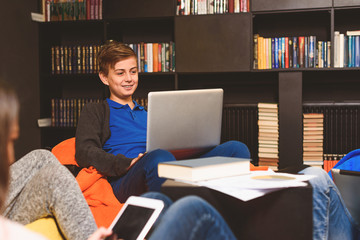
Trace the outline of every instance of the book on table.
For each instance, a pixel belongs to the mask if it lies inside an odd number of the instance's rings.
[[[212,179],[239,175],[246,174],[250,173],[250,159],[241,158],[225,157],[209,157],[207,158],[190,159],[186,160],[165,162],[158,164],[158,175],[165,178],[181,180],[190,181],[199,181]]]

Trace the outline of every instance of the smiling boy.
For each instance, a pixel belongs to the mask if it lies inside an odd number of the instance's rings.
[[[99,52],[98,61],[100,69],[99,76],[102,82],[109,87],[110,97],[100,103],[89,103],[83,109],[78,124],[76,134],[76,159],[80,167],[94,167],[103,175],[107,176],[115,195],[122,203],[131,195],[139,195],[148,191],[160,191],[161,184],[166,180],[158,177],[157,170],[158,163],[166,161],[174,161],[175,157],[168,151],[158,149],[145,154],[146,148],[147,113],[145,109],[133,100],[132,96],[138,85],[138,74],[137,57],[133,50],[123,43],[113,41],[104,45]],[[200,157],[221,156],[250,158],[250,154],[246,145],[236,141],[231,141],[217,146]]]

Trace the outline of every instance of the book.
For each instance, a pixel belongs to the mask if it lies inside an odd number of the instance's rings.
[[[323,151],[323,147],[312,147],[314,146],[308,147],[304,146],[303,149],[305,151],[311,152],[314,151]]]
[[[323,141],[323,139],[305,139],[304,138],[303,143],[322,143]]]
[[[318,123],[323,123],[323,119],[321,118],[318,119],[314,118],[310,118],[308,119],[304,119],[304,124],[309,124],[309,123],[313,124]]]
[[[258,120],[258,125],[271,126],[278,126],[278,122],[277,120],[273,121],[262,120]]]
[[[277,121],[278,121],[278,116],[276,116],[270,117],[272,116],[267,116],[259,115],[258,119],[261,120]]]
[[[313,140],[317,139],[318,140],[323,139],[323,135],[304,135],[303,138],[304,136],[304,140],[311,140],[309,139]]]
[[[346,35],[349,36],[353,36],[360,35],[360,30],[355,30],[353,31],[346,31]]]
[[[316,147],[321,146],[322,147],[323,146],[323,142],[304,142],[303,145],[305,147],[313,147],[311,146]]]
[[[268,108],[272,109],[276,109],[278,108],[278,104],[276,103],[258,103],[258,108],[265,108],[269,109]]]
[[[179,161],[163,162],[158,164],[158,173],[159,177],[189,181],[199,181],[232,176],[246,174],[250,173],[250,159],[239,158],[225,157],[211,157],[205,158],[183,160]]]
[[[31,17],[32,21],[41,22],[45,22],[46,19],[44,14],[31,12]]]
[[[304,66],[305,50],[304,43],[305,45],[305,37],[301,36],[298,38],[299,48],[299,63],[298,63],[300,68],[303,68]]]
[[[261,117],[259,116],[270,117],[278,117],[278,115],[277,111],[266,112],[262,110],[258,112],[258,116]]]
[[[259,133],[279,133],[279,132],[278,128],[261,128],[260,130],[259,128]]]
[[[159,62],[158,53],[158,43],[153,43],[153,72],[158,72],[158,67],[159,63],[158,60]]]
[[[260,153],[258,154],[259,158],[279,158],[279,155],[276,153]]]
[[[265,132],[261,130],[263,129],[259,129],[259,136],[270,137],[279,137],[279,132]]]
[[[253,69],[258,69],[258,40],[259,34],[255,34],[253,39],[254,45],[254,54]]]
[[[285,37],[285,68],[289,68],[289,38],[287,37]]]
[[[299,67],[298,58],[298,39],[297,37],[293,37],[293,68],[297,68]]]
[[[259,147],[259,152],[264,153],[279,153],[278,149],[276,146],[275,148],[269,147]]]
[[[312,119],[316,118],[314,119],[320,118],[324,118],[324,115],[321,113],[305,113],[307,114],[303,114],[304,119]]]
[[[323,152],[321,151],[317,151],[319,152],[304,152],[303,155],[304,157],[309,156],[307,157],[314,156],[323,156]]]
[[[261,157],[263,158],[259,158],[259,165],[277,166],[278,162],[278,158],[267,158]]]
[[[334,67],[339,67],[340,65],[339,59],[340,43],[339,44],[340,38],[340,33],[339,31],[335,31],[334,34]]]
[[[276,140],[263,140],[259,139],[259,144],[267,144],[278,145],[279,140],[278,139]]]

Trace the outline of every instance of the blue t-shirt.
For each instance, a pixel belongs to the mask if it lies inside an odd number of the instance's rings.
[[[110,109],[110,129],[111,135],[104,145],[103,150],[107,152],[115,155],[122,154],[129,158],[137,157],[139,153],[144,153],[146,150],[147,119],[147,113],[145,109],[136,102],[134,100],[135,106],[132,110],[127,103],[125,106],[109,99],[107,99]]]

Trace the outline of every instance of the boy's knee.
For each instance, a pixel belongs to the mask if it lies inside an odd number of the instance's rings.
[[[250,158],[250,152],[246,144],[243,143],[239,141],[234,141],[235,140],[227,142],[230,145],[234,152],[235,157],[248,158]]]
[[[158,192],[148,192],[143,194],[140,196],[148,198],[161,200],[163,201],[165,206],[168,207],[172,204],[172,200],[167,196],[162,193]]]
[[[168,151],[162,149],[158,149],[153,151],[152,151],[148,153],[149,155],[148,157],[150,158],[157,163],[169,161],[174,161],[175,159],[175,157]]]
[[[33,150],[26,155],[31,156],[35,158],[42,159],[49,162],[52,161],[58,162],[58,161],[54,155],[48,150],[42,149],[35,149],[37,150]]]
[[[329,184],[328,184],[331,180],[328,175],[323,169],[315,167],[309,167],[299,172],[306,175],[312,175],[316,176],[316,177],[309,180],[310,183],[314,189],[321,189],[325,191],[326,191],[327,188]]]
[[[197,209],[201,206],[205,206],[209,204],[208,203],[200,197],[191,195],[192,196],[187,196],[180,199],[175,203],[180,206],[181,206],[181,208],[185,209],[190,207],[196,209]]]

